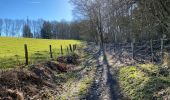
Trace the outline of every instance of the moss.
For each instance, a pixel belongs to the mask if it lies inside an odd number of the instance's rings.
[[[133,100],[151,100],[159,97],[160,98],[162,97],[156,96],[154,95],[159,93],[158,92],[165,88],[170,87],[170,77],[156,76],[151,75],[153,74],[148,74],[148,72],[151,73],[155,73],[159,72],[158,67],[150,64],[145,64],[147,65],[132,66],[124,67],[120,69],[119,73],[119,77],[118,77],[121,89],[126,96]],[[144,70],[141,70],[142,69]]]

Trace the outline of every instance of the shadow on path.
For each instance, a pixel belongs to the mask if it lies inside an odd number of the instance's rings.
[[[105,50],[101,48],[100,51],[100,55],[98,57],[97,62],[98,64],[95,76],[95,81],[94,79],[93,83],[89,89],[84,99],[89,100],[120,100],[120,96],[119,93],[120,95],[118,88],[119,87],[117,82],[115,78],[113,77],[113,73],[115,73],[111,70],[112,68],[109,64]]]
[[[107,66],[107,78],[108,76],[107,81],[107,85],[110,91],[109,90],[110,95],[110,99],[113,100],[117,100],[121,98],[119,96],[120,92],[119,94],[120,90],[119,92],[119,86],[116,80],[113,76],[113,72],[114,73],[112,69],[112,65],[111,67],[109,64],[108,58],[105,51],[103,52],[104,56],[103,54],[104,58],[104,62]]]
[[[92,84],[84,98],[81,99],[85,100],[83,99],[90,100],[99,100],[99,97],[101,93],[100,86],[101,82],[100,84],[101,81],[96,81],[101,79],[101,74],[103,71],[102,67],[99,65],[95,67],[97,67],[97,69],[95,73],[95,78]],[[101,55],[101,48],[98,53],[95,54],[99,54],[94,58],[97,59],[97,64],[99,64],[100,63],[99,58]]]

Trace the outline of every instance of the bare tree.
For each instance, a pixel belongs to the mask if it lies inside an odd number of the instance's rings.
[[[16,31],[14,30],[16,30],[15,26],[16,28],[16,23],[13,19],[10,25],[10,32],[11,36],[15,36],[16,35]]]
[[[6,36],[9,36],[10,34],[11,21],[10,19],[4,19],[5,32]]]
[[[0,37],[2,34],[3,24],[3,20],[1,18],[0,20]]]
[[[80,20],[87,20],[91,28],[91,36],[95,35],[97,41],[104,42],[108,41],[119,42],[119,41],[130,42],[135,40],[139,41],[151,39],[157,39],[161,38],[163,34],[169,36],[170,38],[169,31],[170,28],[169,23],[169,17],[170,13],[169,8],[170,1],[166,0],[162,1],[163,0],[71,0],[71,2],[75,7],[74,13],[77,13],[74,15],[78,15],[78,17],[81,17]]]
[[[24,21],[22,20],[15,20],[15,33],[19,38],[21,31],[21,29],[24,24]]]

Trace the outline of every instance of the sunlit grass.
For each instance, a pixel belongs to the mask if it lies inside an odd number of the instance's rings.
[[[63,47],[63,52],[66,53],[66,47],[70,45],[68,44],[80,44],[80,41],[76,40],[55,40],[41,39],[23,38],[18,38],[4,37],[0,37],[0,68],[5,67],[3,68],[10,67],[14,67],[15,65],[19,65],[24,63],[24,54],[25,56],[24,49],[24,44],[27,44],[28,48],[29,60],[30,63],[35,61],[42,60],[46,60],[50,58],[49,51],[49,45],[52,45],[52,49],[54,58],[56,58],[59,54],[60,56],[60,52],[61,44]]]
[[[158,73],[158,66],[157,66],[153,64],[141,64],[140,67],[141,68],[149,73]]]
[[[119,77],[118,77],[121,89],[123,91],[124,95],[126,95],[129,99],[134,100],[150,100],[156,99],[161,100],[164,98],[162,95],[158,94],[162,91],[163,95],[167,96],[170,92],[166,92],[165,90],[169,88],[170,88],[170,79],[169,81],[170,76],[161,76],[163,75],[159,74],[159,70],[157,65],[149,64],[142,64],[144,65],[134,66],[127,66],[120,69],[119,73]],[[153,74],[154,73],[156,74]]]

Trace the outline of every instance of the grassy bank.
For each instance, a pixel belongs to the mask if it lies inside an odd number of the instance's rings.
[[[148,65],[130,66],[121,68],[119,72],[119,76],[118,77],[121,89],[122,90],[124,95],[126,95],[127,98],[134,100],[169,100],[170,98],[170,75],[165,75],[161,73],[162,68],[161,70],[158,66],[150,64],[146,64]]]

